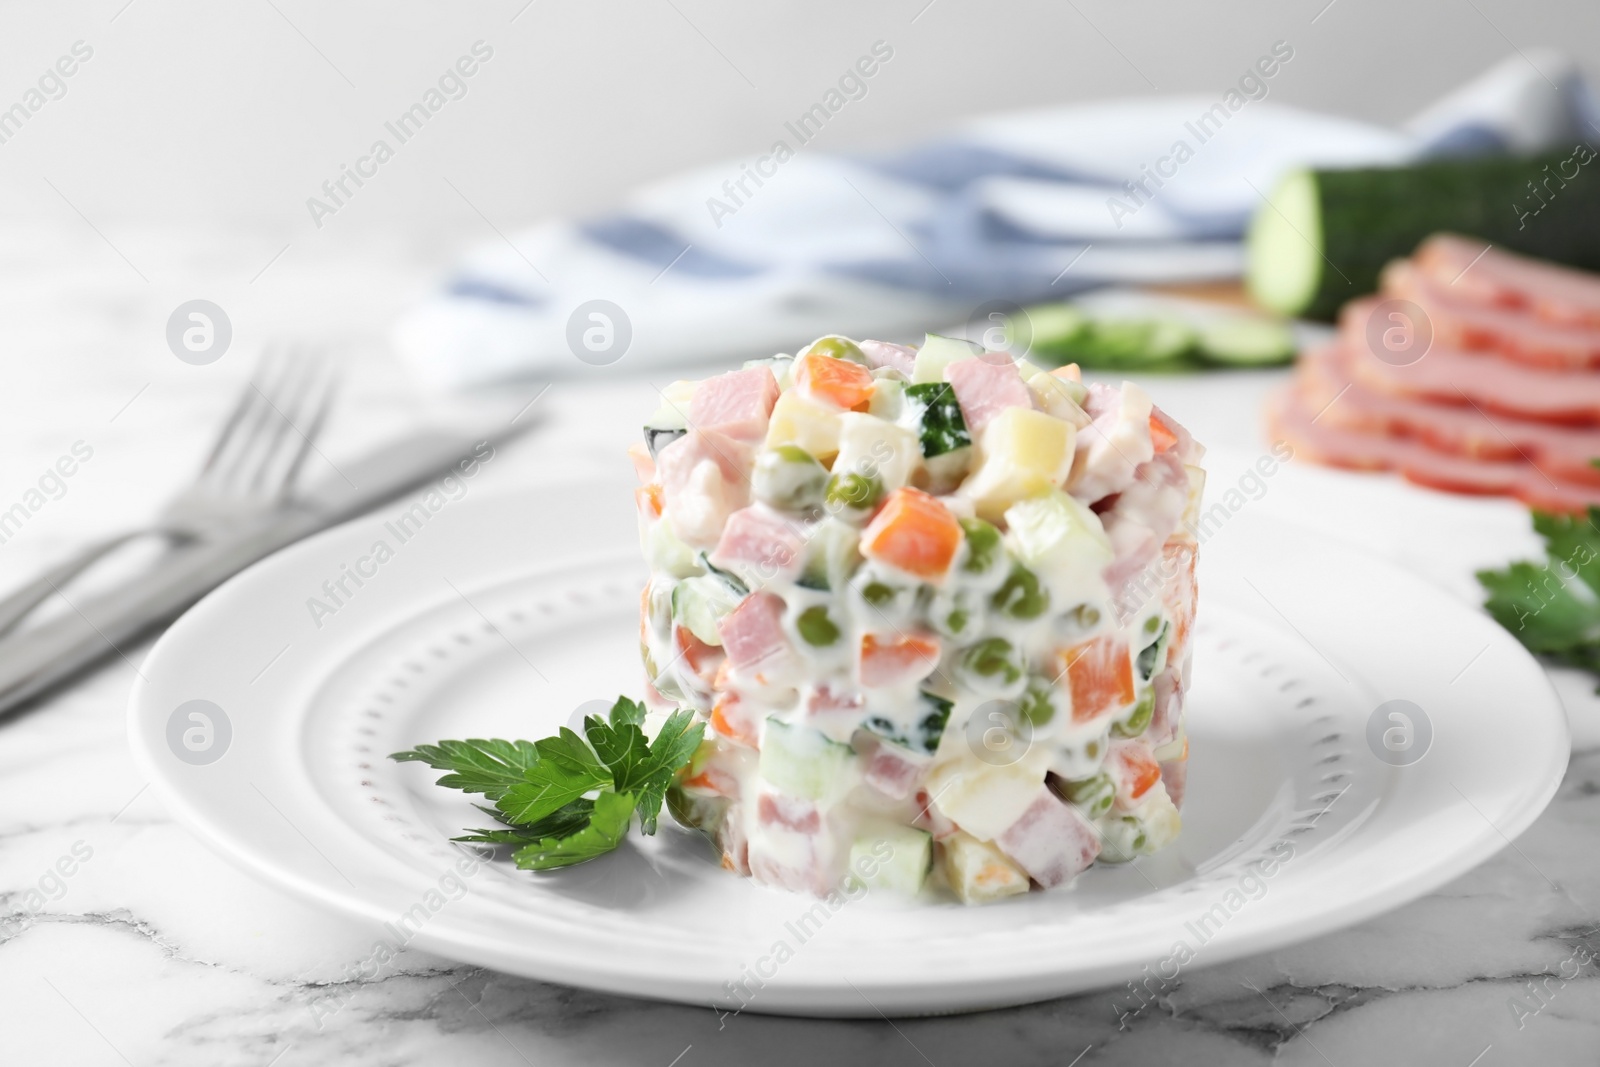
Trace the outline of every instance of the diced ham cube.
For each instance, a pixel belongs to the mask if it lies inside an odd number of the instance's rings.
[[[769,419],[780,393],[779,387],[770,368],[765,365],[727,373],[703,380],[693,393],[688,420],[692,427],[705,431],[717,431],[735,439],[752,442],[759,441],[765,436]]]
[[[1068,487],[1074,497],[1091,504],[1124,489],[1133,482],[1138,467],[1155,456],[1149,423],[1153,407],[1149,395],[1131,382],[1125,382],[1121,389],[1101,383],[1090,383],[1084,407],[1092,422],[1079,433],[1077,440],[1078,455]]]
[[[718,621],[717,627],[730,663],[735,671],[761,681],[781,677],[793,664],[793,652],[782,625],[784,600],[773,592],[757,591],[747,596],[727,615]]]
[[[728,516],[749,503],[749,476],[754,453],[751,445],[714,431],[693,430],[668,444],[658,453],[656,464],[668,517],[675,534],[691,547],[709,549],[717,543]]]
[[[866,762],[864,779],[867,784],[892,799],[905,799],[921,783],[933,759],[898,745],[881,741],[876,743]]]
[[[976,440],[986,425],[1000,412],[1011,407],[1032,407],[1032,395],[1023,381],[1013,360],[1009,357],[987,356],[953,362],[945,369],[945,376],[955,392],[966,426]]]
[[[1154,757],[1151,749],[1143,738],[1125,740],[1112,740],[1105,762],[1105,769],[1112,779],[1116,791],[1114,805],[1117,811],[1132,811],[1162,779],[1161,769]]]
[[[820,830],[821,820],[817,807],[811,801],[765,792],[759,796],[757,816],[761,826],[775,826],[801,833],[814,834]]]
[[[804,802],[763,794],[757,816],[762,828],[750,841],[748,851],[751,874],[758,881],[795,891],[825,896],[832,887],[833,880],[828,869],[827,859],[831,851],[831,842],[827,829],[815,807]]]
[[[941,647],[939,639],[931,634],[879,634],[867,633],[861,639],[860,681],[862,685],[871,688],[921,681],[935,670],[939,662]]]
[[[714,566],[734,572],[752,588],[759,588],[774,582],[788,582],[799,575],[803,567],[806,537],[798,525],[762,504],[754,504],[732,513],[727,519],[716,547],[708,558]]]
[[[1058,670],[1066,675],[1064,680],[1072,698],[1072,717],[1075,724],[1089,722],[1104,714],[1123,708],[1135,702],[1136,693],[1129,645],[1123,638],[1106,635],[1055,653]]]
[[[916,349],[907,346],[869,339],[859,342],[858,346],[873,368],[891,367],[909,376],[914,372]]]
[[[1163,573],[1172,576],[1162,587],[1163,600],[1173,628],[1168,644],[1167,663],[1178,664],[1184,661],[1195,620],[1198,592],[1195,577],[1197,541],[1185,535],[1176,535],[1168,540],[1163,547]]]
[[[1183,695],[1181,674],[1176,667],[1167,667],[1157,672],[1152,680],[1155,692],[1152,716],[1147,731],[1147,738],[1152,747],[1158,747],[1172,741],[1176,736],[1181,719]]]
[[[1188,756],[1186,744],[1182,755],[1179,759],[1166,761],[1160,764],[1161,778],[1169,798],[1174,806],[1181,809],[1186,785]]]
[[[1035,881],[1045,888],[1052,888],[1069,882],[1093,863],[1100,851],[1100,841],[1091,823],[1077,811],[1060,800],[1047,788],[1041,788],[1039,795],[1013,824],[995,839],[995,844]]]

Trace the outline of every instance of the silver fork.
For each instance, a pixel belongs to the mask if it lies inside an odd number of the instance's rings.
[[[141,537],[158,536],[175,545],[202,539],[283,505],[294,489],[298,475],[323,428],[339,383],[339,375],[315,355],[293,347],[281,355],[271,352],[264,356],[227,417],[193,483],[171,500],[152,523],[94,543],[46,571],[0,601],[0,635],[11,630],[64,585],[115,550]]]

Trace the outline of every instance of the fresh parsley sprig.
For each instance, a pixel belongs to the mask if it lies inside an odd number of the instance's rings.
[[[644,834],[654,834],[668,787],[698,749],[705,729],[687,709],[672,712],[652,742],[644,734],[645,707],[622,695],[604,717],[586,716],[583,736],[564,726],[557,735],[536,742],[474,739],[443,741],[390,755],[396,761],[417,761],[446,772],[436,784],[484,796],[493,806],[477,806],[502,824],[494,829],[471,829],[457,840],[518,846],[512,856],[520,869],[547,870],[575,865],[614,850],[625,836],[636,812]]]
[[[1533,512],[1533,527],[1545,541],[1547,559],[1536,562],[1514,562],[1503,570],[1480,570],[1476,576],[1488,594],[1485,609],[1530,651],[1573,666],[1600,673],[1600,508],[1590,507],[1586,517]]]

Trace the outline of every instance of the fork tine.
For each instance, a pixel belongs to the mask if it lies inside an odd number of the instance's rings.
[[[301,436],[300,444],[292,458],[278,486],[277,495],[279,499],[286,498],[293,490],[305,461],[321,433],[340,387],[342,375],[337,369],[328,371],[325,384],[313,418],[307,429]]]
[[[304,436],[298,425],[308,416],[310,400],[316,395],[319,373],[315,361],[306,357],[297,345],[290,350],[290,364],[274,396],[265,397],[266,405],[272,409],[271,429],[262,453],[254,467],[249,483],[249,492],[273,495],[281,484],[281,474],[273,476],[274,467],[284,469],[281,459],[285,443],[292,432],[295,438],[303,440]],[[274,478],[272,486],[267,485],[269,476]]]
[[[250,378],[240,391],[234,405],[225,419],[201,467],[197,480],[202,479],[218,467],[221,458],[253,405],[257,391],[257,385],[273,355],[270,349],[259,358]]]
[[[231,442],[217,466],[218,490],[224,494],[241,495],[248,492],[262,441],[273,433],[276,410],[270,397],[281,391],[294,372],[293,353],[287,355],[275,349],[266,354],[247,388],[249,403]]]

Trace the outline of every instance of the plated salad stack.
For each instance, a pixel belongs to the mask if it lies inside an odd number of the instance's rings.
[[[667,796],[674,817],[717,841],[725,867],[772,885],[823,895],[857,884],[912,893],[940,882],[969,904],[1066,884],[1095,862],[1125,861],[1166,846],[1178,835],[1188,749],[1182,719],[1195,606],[1193,525],[1204,479],[1201,448],[1136,385],[1083,384],[1076,365],[1049,371],[961,340],[930,335],[919,348],[835,336],[703,381],[673,383],[634,449],[642,543],[651,573],[641,599],[640,640],[654,708],[690,708],[709,725],[702,745]]]

